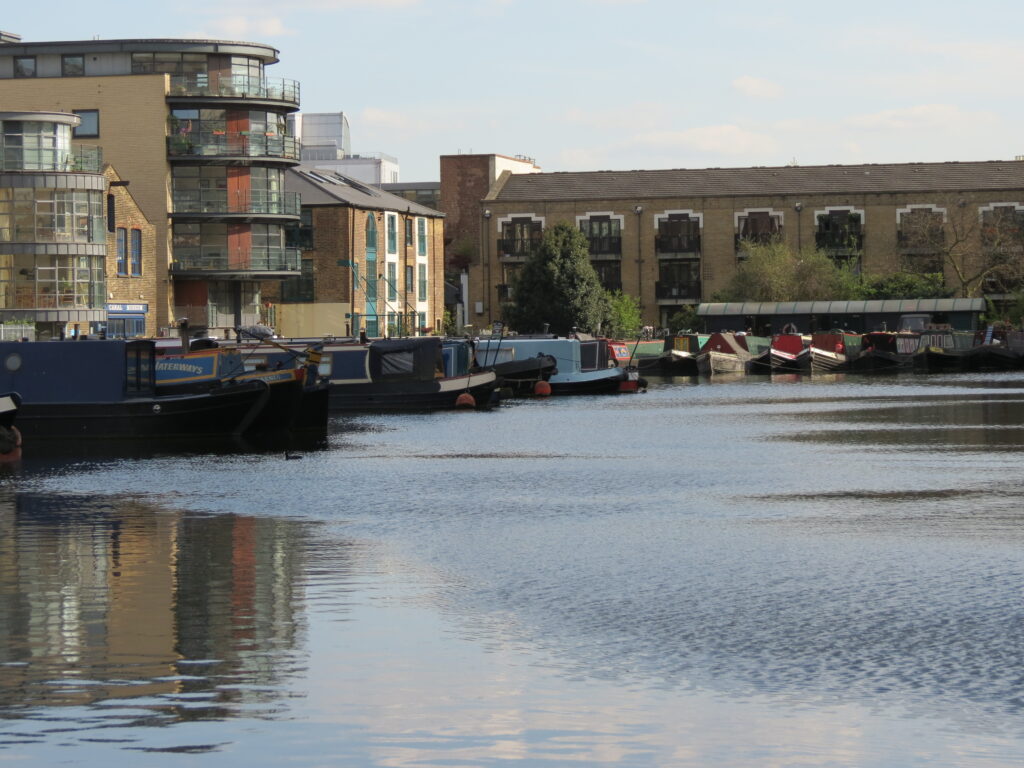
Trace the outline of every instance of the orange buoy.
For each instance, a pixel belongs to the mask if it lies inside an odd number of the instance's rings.
[[[550,384],[546,381],[540,380],[535,383],[534,390],[534,394],[540,396],[547,396],[551,394],[552,390]]]
[[[469,392],[464,392],[459,394],[456,400],[456,406],[462,408],[475,408],[476,404],[475,399]]]

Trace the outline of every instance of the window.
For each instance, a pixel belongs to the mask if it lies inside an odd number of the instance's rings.
[[[418,301],[427,301],[427,265],[421,263],[418,267]]]
[[[594,216],[580,221],[580,229],[589,241],[589,252],[593,255],[612,255],[621,254],[621,223],[619,219],[606,216]]]
[[[127,263],[127,229],[118,227],[116,231],[117,275],[121,276],[127,276],[128,272]]]
[[[423,218],[417,218],[417,244],[417,254],[420,256],[427,256],[426,228],[426,220]]]
[[[621,291],[622,287],[621,274],[621,266],[619,261],[593,261],[592,265],[604,289],[608,291]]]
[[[533,252],[539,246],[542,235],[543,223],[528,217],[518,217],[502,223],[502,238],[499,243],[500,251],[503,255],[526,256]]]
[[[388,300],[392,301],[397,299],[398,295],[397,287],[396,283],[397,279],[397,264],[394,262],[388,262],[387,267],[387,292]]]
[[[658,253],[670,255],[699,254],[701,248],[700,219],[684,213],[670,213],[667,217],[658,219],[658,233],[656,239],[656,248]]]
[[[697,260],[686,260],[682,259],[674,260],[664,259],[659,261],[659,277],[656,287],[656,298],[661,299],[688,300],[701,300],[700,262]]]
[[[397,253],[397,216],[388,213],[387,218],[387,252],[392,254]]]
[[[945,211],[929,206],[920,206],[898,211],[898,244],[901,250],[918,254],[933,254],[945,249],[945,233],[944,229]]]
[[[405,269],[405,289],[406,293],[412,293],[414,289],[414,271],[412,266],[408,265]]]
[[[414,244],[414,237],[413,220],[407,217],[405,220],[405,243],[406,247],[412,247]]]
[[[862,214],[858,211],[843,209],[835,209],[816,214],[817,226],[815,235],[816,245],[820,248],[835,252],[847,252],[860,250],[863,242],[862,223]]]
[[[140,229],[132,229],[130,243],[130,275],[137,277],[142,275],[142,234]]]
[[[73,113],[79,116],[81,121],[79,125],[73,129],[73,138],[95,138],[99,137],[99,110],[73,110]]]
[[[281,282],[281,302],[286,303],[312,303],[314,299],[314,282],[313,259],[302,259],[300,276],[289,278]]]
[[[62,76],[66,77],[85,76],[85,71],[84,56],[80,54],[74,54],[70,55],[63,55],[61,63],[62,67]]]
[[[297,248],[304,250],[313,250],[315,247],[314,241],[313,218],[313,212],[311,208],[302,208],[300,216],[300,223],[292,225],[287,225],[285,230],[286,234],[286,247]]]
[[[36,59],[33,55],[26,57],[14,57],[14,78],[29,78],[36,77]]]

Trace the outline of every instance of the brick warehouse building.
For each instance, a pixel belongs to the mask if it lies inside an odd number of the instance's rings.
[[[296,82],[266,77],[265,67],[277,62],[277,50],[266,45],[212,40],[98,40],[25,43],[17,35],[0,34],[0,99],[7,109],[58,111],[78,114],[81,122],[74,132],[75,139],[103,144],[106,159],[130,185],[133,199],[154,228],[156,285],[147,328],[165,329],[185,317],[193,327],[219,333],[236,326],[264,321],[263,284],[299,274],[300,252],[285,245],[285,226],[299,221],[299,201],[284,192],[284,171],[298,161],[298,144],[286,134],[286,116],[299,108],[299,90]],[[127,303],[110,300],[116,310]]]
[[[1024,161],[992,161],[841,166],[807,166],[553,173],[501,174],[477,210],[484,236],[468,271],[467,322],[480,328],[501,319],[500,304],[507,299],[513,277],[548,225],[565,221],[581,228],[590,240],[590,259],[605,287],[639,297],[645,323],[662,327],[681,307],[706,301],[726,286],[744,257],[743,242],[780,238],[793,249],[821,247],[836,259],[849,260],[863,273],[942,272],[953,293],[981,293],[999,299],[1015,286],[988,280],[962,286],[947,255],[976,271],[987,263],[1021,251],[1024,214]],[[997,222],[1010,222],[1014,235],[996,242],[986,235]]]
[[[301,225],[290,232],[290,245],[302,250],[301,275],[267,287],[266,297],[275,307],[275,327],[285,336],[358,335],[361,330],[371,337],[440,332],[443,313],[444,287],[443,255],[444,217],[440,212],[332,171],[301,166],[289,170],[286,179],[287,190],[302,197]]]

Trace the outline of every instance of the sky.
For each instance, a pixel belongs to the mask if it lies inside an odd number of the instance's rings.
[[[1024,71],[1024,47],[1019,42],[1024,2],[861,2],[857,3],[654,0],[180,0],[170,3],[106,0],[90,3],[51,0],[43,6],[10,2],[0,14],[0,29],[22,35],[23,41],[200,37],[265,43],[280,50],[280,60],[267,74],[299,81],[304,112],[345,112],[350,122],[354,153],[383,152],[398,158],[402,182],[437,181],[441,154],[491,153],[532,157],[544,172],[1010,159],[1024,154],[1019,72]]]

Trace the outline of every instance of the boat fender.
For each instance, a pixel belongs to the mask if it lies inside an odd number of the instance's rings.
[[[456,406],[460,408],[475,408],[476,403],[474,396],[467,392],[460,393],[456,400]]]
[[[534,394],[538,396],[549,396],[551,393],[551,385],[546,381],[541,380],[536,382],[534,386]]]

